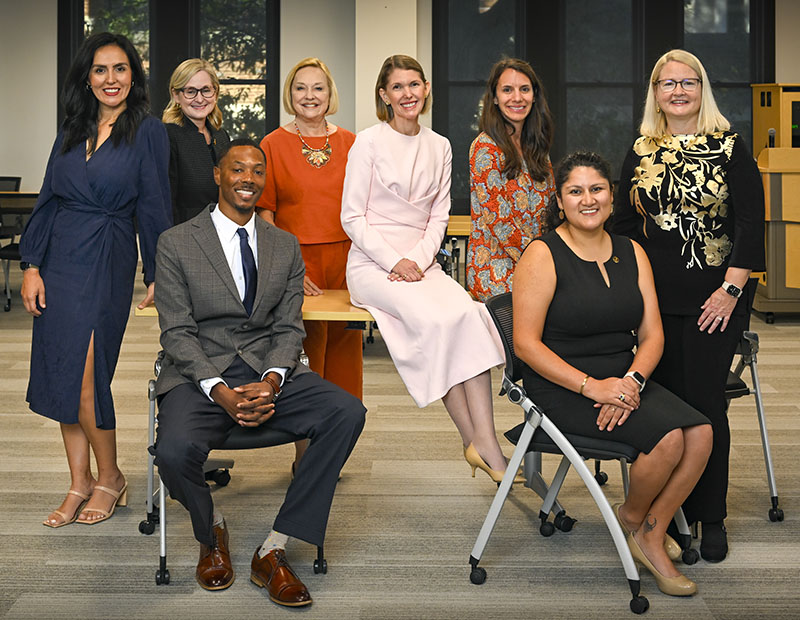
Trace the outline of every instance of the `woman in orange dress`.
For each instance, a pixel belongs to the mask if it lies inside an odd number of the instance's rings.
[[[546,207],[555,197],[552,166],[549,157],[553,131],[553,126],[548,106],[539,81],[530,64],[522,60],[511,58],[499,61],[492,68],[484,96],[480,125],[481,132],[472,144],[470,150],[470,193],[472,226],[466,262],[467,288],[477,300],[483,301],[492,296],[511,290],[513,271],[524,249],[540,232],[542,216]]]
[[[324,289],[346,289],[345,272],[350,242],[340,223],[342,190],[348,153],[355,139],[354,134],[327,121],[326,116],[338,110],[338,92],[328,67],[319,58],[305,58],[291,69],[284,84],[283,103],[285,111],[295,116],[292,121],[268,134],[260,144],[267,157],[266,183],[258,204],[260,217],[298,237],[306,268],[304,291],[306,295],[321,295]],[[360,399],[362,395],[362,339],[360,330],[348,330],[344,322],[306,321],[304,348],[313,371]],[[296,443],[296,461],[302,456],[305,446],[305,441]]]

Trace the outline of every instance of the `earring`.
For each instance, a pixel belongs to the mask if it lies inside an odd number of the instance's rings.
[[[559,214],[559,219],[563,221],[565,218],[565,214],[563,209],[559,209],[558,216]]]
[[[655,109],[656,113],[660,113],[661,111],[660,105],[656,104],[656,108]]]
[[[88,83],[86,83],[85,87],[87,91],[91,91],[91,85]]]

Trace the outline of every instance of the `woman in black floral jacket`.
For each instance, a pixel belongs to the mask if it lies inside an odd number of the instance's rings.
[[[665,351],[652,378],[710,418],[714,432],[713,450],[705,471],[683,508],[689,522],[702,521],[701,556],[715,563],[724,559],[728,549],[725,525],[730,437],[725,396],[727,374],[750,310],[743,291],[752,271],[764,270],[764,203],[763,188],[758,169],[741,135],[730,131],[730,124],[717,108],[704,67],[694,55],[682,50],[672,50],[656,61],[648,89],[639,137],[634,143],[623,164],[615,206],[614,231],[635,238],[647,252],[653,268],[665,336]]]

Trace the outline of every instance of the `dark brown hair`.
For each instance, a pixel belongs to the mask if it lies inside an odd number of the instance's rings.
[[[553,138],[553,122],[542,86],[530,64],[523,60],[512,58],[506,58],[496,63],[491,70],[482,102],[482,110],[479,126],[498,146],[504,155],[505,162],[501,172],[508,178],[515,178],[523,171],[523,159],[532,178],[540,182],[546,180],[549,172],[549,153]],[[494,101],[499,80],[506,69],[512,69],[525,75],[531,82],[534,94],[534,101],[531,111],[523,124],[520,140],[522,151],[522,158],[511,140],[514,129],[513,125],[504,118]]]
[[[554,175],[556,195],[560,197],[563,186],[574,169],[580,167],[587,167],[596,170],[609,184],[609,188],[613,190],[613,181],[611,175],[611,167],[608,161],[595,152],[585,151],[576,151],[566,156],[559,162]],[[559,208],[557,200],[554,195],[547,207],[543,218],[542,235],[558,227],[563,221],[559,216]],[[610,223],[610,217],[606,224],[606,227]]]

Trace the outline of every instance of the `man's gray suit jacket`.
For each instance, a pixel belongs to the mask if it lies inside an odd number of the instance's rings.
[[[238,354],[252,369],[263,375],[271,367],[288,367],[287,379],[308,370],[299,360],[305,334],[302,322],[304,264],[296,237],[255,217],[258,262],[257,289],[252,315],[247,316],[210,215],[213,204],[197,216],[162,233],[158,242],[156,258],[155,299],[161,330],[161,343],[165,356],[156,386],[157,395],[163,395],[179,384],[190,382],[199,387],[199,380],[222,376]]]

